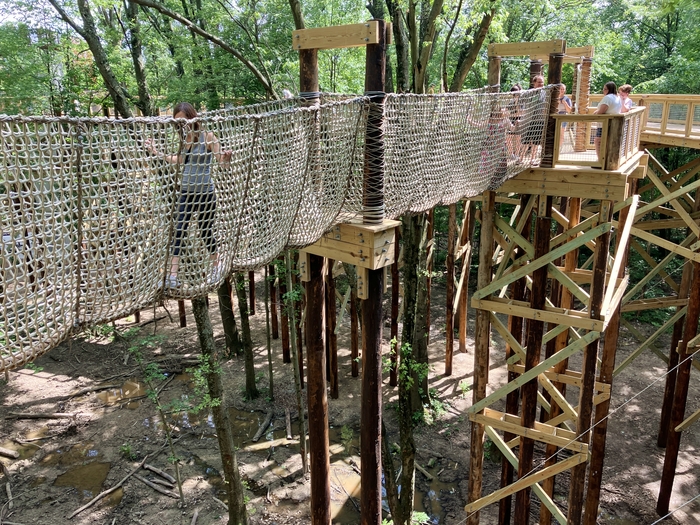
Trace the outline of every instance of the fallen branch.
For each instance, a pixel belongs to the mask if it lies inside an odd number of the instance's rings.
[[[87,509],[93,505],[98,501],[106,496],[119,489],[128,479],[142,468],[146,461],[149,456],[160,452],[162,448],[155,452],[149,455],[146,455],[140,464],[113,487],[102,492],[96,496],[86,504],[75,511],[67,519],[71,519],[78,514]]]
[[[214,496],[213,495],[213,500],[227,510],[228,510],[228,505],[221,500]]]
[[[100,385],[88,387],[82,389],[72,393],[68,395],[69,400],[70,399],[87,393],[110,389],[120,388],[122,386],[118,384],[110,384],[108,385]]]
[[[14,418],[19,419],[73,419],[79,414],[75,413],[30,413],[10,412],[8,417],[5,419],[10,419]]]
[[[285,407],[286,432],[286,436],[289,441],[293,438],[292,432],[291,421],[291,414],[289,409]]]
[[[273,417],[273,411],[268,411],[265,419],[260,427],[252,439],[253,442],[257,442],[262,436],[270,425]]]
[[[8,510],[12,510],[14,506],[13,497],[10,483],[8,480],[5,487],[8,499]]]
[[[429,481],[433,481],[434,477],[429,473],[422,467],[417,463],[415,463],[415,468],[425,476]]]
[[[198,519],[199,511],[198,509],[195,509],[194,514],[192,518],[190,525],[196,525],[197,519]]]
[[[175,499],[179,499],[179,495],[156,484],[142,477],[137,474],[134,474],[133,477],[155,490],[160,493]]]
[[[160,469],[149,464],[144,464],[143,468],[152,472],[160,476],[172,484],[176,483],[176,479],[164,471]]]
[[[348,492],[340,480],[335,469],[334,468],[334,473],[339,484],[347,496],[350,501],[352,502],[356,509],[359,514],[361,511],[359,506],[355,500]]]
[[[153,481],[152,482],[167,488],[170,489],[174,489],[175,485],[165,480],[159,479],[160,478],[155,478],[149,481]]]
[[[20,455],[19,452],[12,450],[0,447],[0,456],[2,456],[13,459],[18,459]]]

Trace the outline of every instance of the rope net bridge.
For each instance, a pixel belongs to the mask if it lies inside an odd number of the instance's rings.
[[[0,114],[0,372],[29,362],[85,327],[118,319],[165,297],[193,298],[214,289],[230,272],[257,269],[271,262],[283,249],[307,247],[338,222],[348,222],[378,211],[387,218],[421,212],[493,189],[522,170],[539,163],[552,88],[511,93],[474,92],[434,95],[386,95],[383,106],[384,157],[374,161],[383,163],[384,210],[363,210],[364,137],[371,98],[322,94],[318,104],[296,99],[210,112],[190,121],[165,117],[118,120],[8,116]],[[216,141],[223,156],[210,154]]]

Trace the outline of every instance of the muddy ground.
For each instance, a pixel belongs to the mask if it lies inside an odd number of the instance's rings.
[[[186,525],[198,511],[198,525],[226,524],[225,495],[219,474],[221,466],[213,424],[208,414],[176,410],[166,416],[174,428],[185,506],[131,476],[122,487],[71,519],[70,515],[102,491],[114,486],[143,461],[175,475],[164,437],[163,426],[153,402],[145,397],[144,377],[128,349],[140,345],[147,361],[157,360],[167,371],[168,379],[159,395],[161,403],[197,401],[198,397],[178,355],[198,353],[198,339],[190,311],[187,328],[178,327],[175,301],[164,303],[176,319],[170,320],[163,306],[142,312],[139,326],[133,316],[65,342],[29,366],[11,372],[9,383],[0,383],[0,446],[20,452],[19,459],[0,458],[6,469],[0,488],[0,522],[24,524]],[[280,340],[273,341],[274,367],[274,402],[270,403],[264,328],[265,306],[259,299],[253,321],[258,385],[263,395],[255,401],[243,400],[244,368],[242,358],[234,358],[223,365],[224,380],[239,452],[239,463],[246,486],[251,523],[292,524],[309,522],[309,477],[302,474],[296,422],[292,441],[286,440],[285,407],[296,415],[292,365],[282,364]],[[658,519],[655,506],[665,451],[655,446],[666,364],[648,350],[616,378],[610,418],[599,524],[652,524]],[[427,512],[432,523],[464,524],[469,462],[469,423],[465,412],[471,403],[473,343],[470,338],[468,352],[455,354],[452,377],[444,377],[444,290],[435,286],[430,351],[432,367],[430,383],[440,403],[434,424],[417,428],[418,462],[434,479],[418,473],[415,509]],[[349,320],[346,315],[339,330],[340,398],[328,400],[331,431],[331,488],[334,524],[359,524],[359,416],[361,379],[352,377],[349,349]],[[700,423],[683,434],[671,509],[675,509],[700,493]],[[505,380],[503,343],[495,336],[492,350],[491,391]],[[384,405],[391,441],[398,441],[394,413],[396,391],[385,378]],[[700,498],[678,510],[666,523],[700,524]],[[490,452],[485,461],[485,490],[497,489],[501,462]],[[695,370],[688,399],[688,412],[700,409],[700,380]],[[268,410],[274,410],[273,426],[257,444],[251,440]],[[618,363],[636,347],[630,333],[623,328],[618,355]],[[224,343],[215,295],[211,295],[210,311],[218,344]],[[568,481],[566,474],[558,477],[555,500],[565,510]],[[59,419],[20,419],[12,414],[63,413],[73,416]],[[482,510],[481,523],[495,523],[497,505]],[[144,480],[160,478],[148,470],[139,471]],[[639,331],[650,335],[655,328],[635,323]],[[5,488],[9,479],[13,500],[11,510]],[[657,347],[666,351],[670,341],[664,335]],[[97,392],[79,393],[84,388],[110,386]],[[577,392],[569,388],[568,397],[575,401]],[[570,368],[580,369],[574,358]]]

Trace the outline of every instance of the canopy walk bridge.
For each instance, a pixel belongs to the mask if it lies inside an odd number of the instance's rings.
[[[528,523],[533,491],[540,501],[540,523],[596,523],[613,375],[648,347],[670,366],[658,441],[667,451],[657,511],[668,512],[681,432],[700,417],[684,417],[689,375],[698,346],[697,327],[700,304],[699,158],[670,173],[653,157],[653,149],[676,146],[700,149],[700,97],[665,95],[636,96],[638,107],[623,115],[591,115],[589,91],[592,48],[567,49],[564,41],[489,45],[489,89],[456,94],[405,95],[382,93],[385,23],[375,21],[332,34],[306,30],[295,34],[294,47],[300,50],[302,98],[205,113],[193,122],[167,117],[122,120],[0,116],[0,371],[22,366],[86,327],[120,318],[166,297],[193,298],[210,292],[232,272],[262,268],[288,248],[299,248],[303,279],[308,281],[306,318],[312,475],[312,523],[329,524],[328,428],[323,337],[323,256],[357,265],[363,309],[362,523],[381,523],[380,421],[381,417],[381,298],[384,268],[397,264],[396,219],[404,214],[422,213],[438,205],[464,204],[464,220],[451,253],[463,262],[454,305],[465,300],[474,220],[481,223],[478,286],[469,303],[477,310],[469,495],[465,522],[478,524],[480,508],[499,502],[499,523]],[[168,164],[146,148],[147,139],[167,154],[182,153],[184,137],[191,128],[213,133],[232,160],[212,165],[213,198],[202,212],[212,215],[213,240],[204,221],[191,221],[189,236],[178,234],[178,200],[182,193],[182,164]],[[318,94],[317,49],[360,43],[367,46],[368,72],[365,97]],[[675,308],[670,321],[616,369],[615,354],[622,312]],[[501,56],[530,55],[532,76],[542,73],[542,56],[548,58],[548,87],[515,93],[499,93]],[[504,455],[501,489],[482,495],[483,435],[487,434]],[[508,383],[487,396],[492,328],[507,344]],[[565,60],[577,65],[576,113],[557,116],[555,92]],[[630,288],[625,265],[630,247],[650,265],[646,279]],[[552,499],[555,474],[571,471],[567,511]],[[181,241],[177,284],[167,282],[175,237]],[[653,346],[664,328],[674,327],[674,340],[668,354]],[[654,279],[662,279],[665,296],[645,298],[645,286]],[[686,228],[687,234],[680,244],[661,232]],[[648,254],[650,244],[669,253],[660,263]],[[576,353],[583,355],[581,370],[570,369],[569,358]],[[545,461],[535,464],[535,442],[546,448]],[[459,309],[460,327],[466,326],[466,308]],[[684,268],[680,281],[668,265]],[[566,390],[579,389],[576,403]]]

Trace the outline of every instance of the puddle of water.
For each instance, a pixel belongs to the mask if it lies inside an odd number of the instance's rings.
[[[87,464],[74,467],[56,478],[53,486],[64,487],[74,487],[79,491],[83,500],[92,498],[99,493],[110,469],[111,464],[107,462],[92,462]]]
[[[139,397],[146,395],[146,386],[134,379],[129,379],[119,388],[105,390],[97,393],[97,397],[105,404],[111,405],[123,402],[123,401]],[[137,408],[142,400],[137,400],[127,404],[125,408],[132,409]]]
[[[99,458],[101,454],[93,443],[75,445],[69,448],[61,448],[49,453],[41,460],[41,464],[48,466],[67,466],[84,463],[88,459],[95,459]]]
[[[43,441],[40,440],[22,444],[9,440],[4,442],[0,442],[0,447],[15,451],[19,453],[19,460],[27,459],[33,456],[42,446]],[[48,427],[42,427],[38,429],[28,432],[24,439],[34,439],[44,437],[48,432]]]

